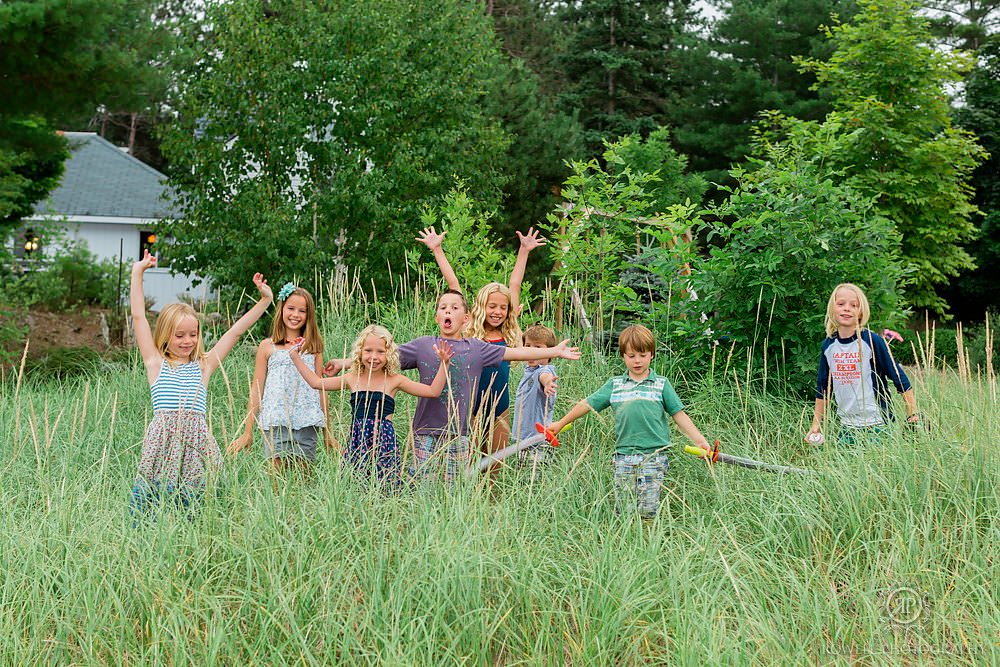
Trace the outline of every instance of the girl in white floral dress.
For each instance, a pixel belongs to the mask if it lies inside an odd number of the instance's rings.
[[[318,439],[323,436],[329,448],[333,443],[326,426],[327,407],[325,395],[308,385],[293,365],[288,352],[292,340],[303,339],[301,354],[307,364],[318,372],[323,370],[323,343],[317,324],[314,300],[308,291],[287,282],[278,293],[277,309],[272,326],[271,337],[261,342],[258,348],[243,433],[226,448],[231,454],[249,447],[253,440],[252,430],[255,419],[262,433],[263,455],[277,468],[293,463],[305,463],[315,460]]]

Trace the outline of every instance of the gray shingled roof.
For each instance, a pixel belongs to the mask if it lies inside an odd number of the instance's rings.
[[[153,219],[172,217],[169,203],[161,198],[167,188],[163,183],[166,176],[128,154],[95,133],[66,132],[65,136],[69,140],[71,155],[67,161],[61,183],[47,198],[35,204],[35,213],[39,215],[53,214],[71,217],[77,215]]]

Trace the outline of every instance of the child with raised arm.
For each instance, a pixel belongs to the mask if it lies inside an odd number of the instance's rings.
[[[507,286],[497,282],[486,283],[477,293],[463,335],[503,347],[521,346],[521,332],[517,319],[521,310],[520,291],[530,251],[547,243],[536,230],[530,227],[527,234],[517,233],[521,245]],[[510,364],[505,360],[497,364],[484,367],[476,385],[473,411],[486,436],[484,447],[485,453],[495,452],[506,445],[510,435],[510,397],[509,384]],[[462,292],[458,279],[443,250],[443,238],[447,232],[438,234],[432,226],[423,230],[417,238],[430,249],[450,290]]]
[[[650,368],[656,347],[655,337],[647,327],[636,325],[623,330],[619,338],[619,350],[627,369],[625,374],[611,378],[595,393],[579,402],[562,419],[552,423],[548,428],[555,435],[569,424],[592,410],[599,412],[611,406],[614,414],[616,441],[613,460],[616,511],[621,511],[631,504],[645,520],[654,518],[659,508],[662,484],[668,465],[666,450],[670,443],[668,415],[691,442],[708,451],[708,443],[685,412],[684,407],[669,381]]]
[[[382,326],[370,325],[361,331],[354,343],[349,369],[345,374],[330,378],[321,378],[298,354],[299,345],[305,343],[304,339],[293,341],[289,354],[293,363],[310,387],[326,391],[349,389],[351,393],[352,418],[350,441],[345,453],[345,462],[364,474],[373,471],[379,481],[395,487],[399,482],[400,460],[398,444],[392,420],[394,412],[396,391],[402,391],[418,397],[433,398],[440,396],[447,380],[447,369],[453,353],[448,342],[442,341],[432,347],[438,362],[432,381],[427,385],[416,382],[400,374],[399,352],[391,333]]]
[[[146,431],[132,497],[133,512],[144,512],[162,496],[176,494],[175,499],[185,506],[202,495],[207,481],[220,466],[222,459],[218,445],[210,433],[206,419],[208,381],[239,339],[264,313],[272,301],[272,291],[260,273],[254,274],[253,281],[261,295],[260,300],[228,330],[208,352],[204,352],[201,326],[197,314],[190,305],[179,303],[168,304],[160,313],[152,332],[146,319],[142,274],[156,263],[156,258],[146,250],[142,259],[134,263],[131,274],[130,303],[135,339],[143,360],[151,393],[154,415]]]
[[[550,364],[550,359],[541,359],[527,362],[523,375],[518,384],[515,395],[513,421],[513,440],[522,441],[536,434],[535,423],[547,424],[553,421],[557,387],[556,368]],[[552,347],[556,344],[554,331],[537,323],[525,330],[523,336],[524,347],[541,348]],[[551,456],[554,449],[545,442],[522,450],[519,454],[520,461],[534,466],[547,462]]]
[[[468,320],[468,305],[461,292],[448,290],[439,297],[436,307],[435,320],[439,328],[439,335],[421,337],[400,346],[401,369],[418,369],[422,383],[428,384],[435,365],[433,347],[443,338],[454,347],[454,356],[451,362],[449,387],[437,398],[422,398],[418,400],[413,422],[414,452],[411,474],[420,479],[439,478],[449,482],[460,478],[470,464],[469,423],[475,389],[484,367],[497,366],[503,361],[526,361],[551,358],[580,359],[579,349],[568,347],[568,339],[553,347],[535,348],[497,346],[475,338],[464,338],[461,333]]]
[[[291,341],[302,338],[303,342],[300,351],[304,360],[318,372],[323,370],[323,342],[318,328],[314,300],[308,291],[289,282],[280,289],[270,337],[261,342],[257,350],[254,373],[250,388],[247,413],[242,434],[228,446],[227,451],[232,454],[251,446],[255,418],[262,435],[263,453],[273,467],[278,468],[293,462],[310,463],[315,460],[317,443],[322,435],[328,447],[333,443],[329,432],[325,430],[327,415],[325,395],[310,387],[296,370],[289,355]]]
[[[884,339],[867,328],[871,308],[866,296],[858,286],[850,283],[842,283],[834,288],[827,305],[825,328],[827,335],[821,347],[813,422],[805,440],[816,445],[823,442],[821,427],[831,389],[837,404],[837,412],[842,424],[836,440],[842,444],[850,444],[873,437],[892,419],[890,383],[901,393],[907,408],[907,423],[919,422],[915,397],[909,381],[899,364],[893,358]]]

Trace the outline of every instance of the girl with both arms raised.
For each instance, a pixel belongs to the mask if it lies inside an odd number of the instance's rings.
[[[260,300],[227,331],[210,351],[204,352],[202,333],[197,313],[190,305],[179,303],[169,304],[160,312],[153,332],[146,320],[142,273],[156,265],[156,258],[146,250],[142,259],[134,263],[131,274],[130,303],[135,339],[145,367],[153,404],[154,416],[146,431],[132,497],[133,511],[144,512],[163,495],[172,495],[185,506],[200,497],[213,474],[222,463],[221,452],[208,427],[206,419],[208,381],[239,339],[264,313],[273,299],[272,291],[260,273],[254,274],[253,281],[261,295]]]
[[[517,319],[521,310],[520,291],[530,251],[547,243],[532,227],[527,234],[517,233],[521,245],[507,286],[497,282],[489,282],[478,291],[463,335],[501,347],[519,347],[522,343],[522,334]],[[510,435],[510,394],[509,385],[510,363],[505,360],[483,368],[477,383],[472,409],[474,420],[486,435],[485,453],[492,453],[507,445]],[[443,250],[443,239],[447,232],[437,233],[433,227],[423,229],[418,239],[431,250],[450,290],[462,293],[458,279]]]
[[[327,425],[327,407],[325,395],[310,387],[296,370],[289,355],[293,340],[302,340],[300,352],[305,362],[319,372],[323,367],[323,342],[318,329],[315,304],[309,291],[288,282],[280,289],[270,337],[261,342],[257,350],[254,374],[251,384],[243,433],[228,446],[227,450],[231,455],[252,445],[254,418],[261,430],[264,454],[275,468],[295,462],[310,463],[315,460],[317,443],[321,435],[329,449],[333,444]]]
[[[433,380],[427,385],[416,382],[400,374],[399,352],[390,332],[381,326],[371,325],[362,330],[355,341],[348,371],[339,377],[322,378],[304,362],[298,351],[305,339],[293,340],[289,355],[293,363],[310,387],[327,391],[350,389],[353,416],[350,441],[345,453],[345,460],[355,469],[366,474],[373,470],[379,481],[394,486],[398,485],[401,465],[398,444],[392,420],[395,406],[394,396],[399,390],[421,398],[437,398],[441,393],[447,380],[447,368],[453,354],[451,345],[446,341],[440,341],[432,347],[438,362]]]

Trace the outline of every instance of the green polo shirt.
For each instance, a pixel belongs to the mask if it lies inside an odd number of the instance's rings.
[[[667,378],[657,375],[651,368],[648,377],[638,383],[627,374],[611,378],[598,390],[585,399],[595,411],[599,412],[611,406],[614,414],[616,437],[616,453],[621,454],[646,454],[670,445],[669,417],[685,408]]]

